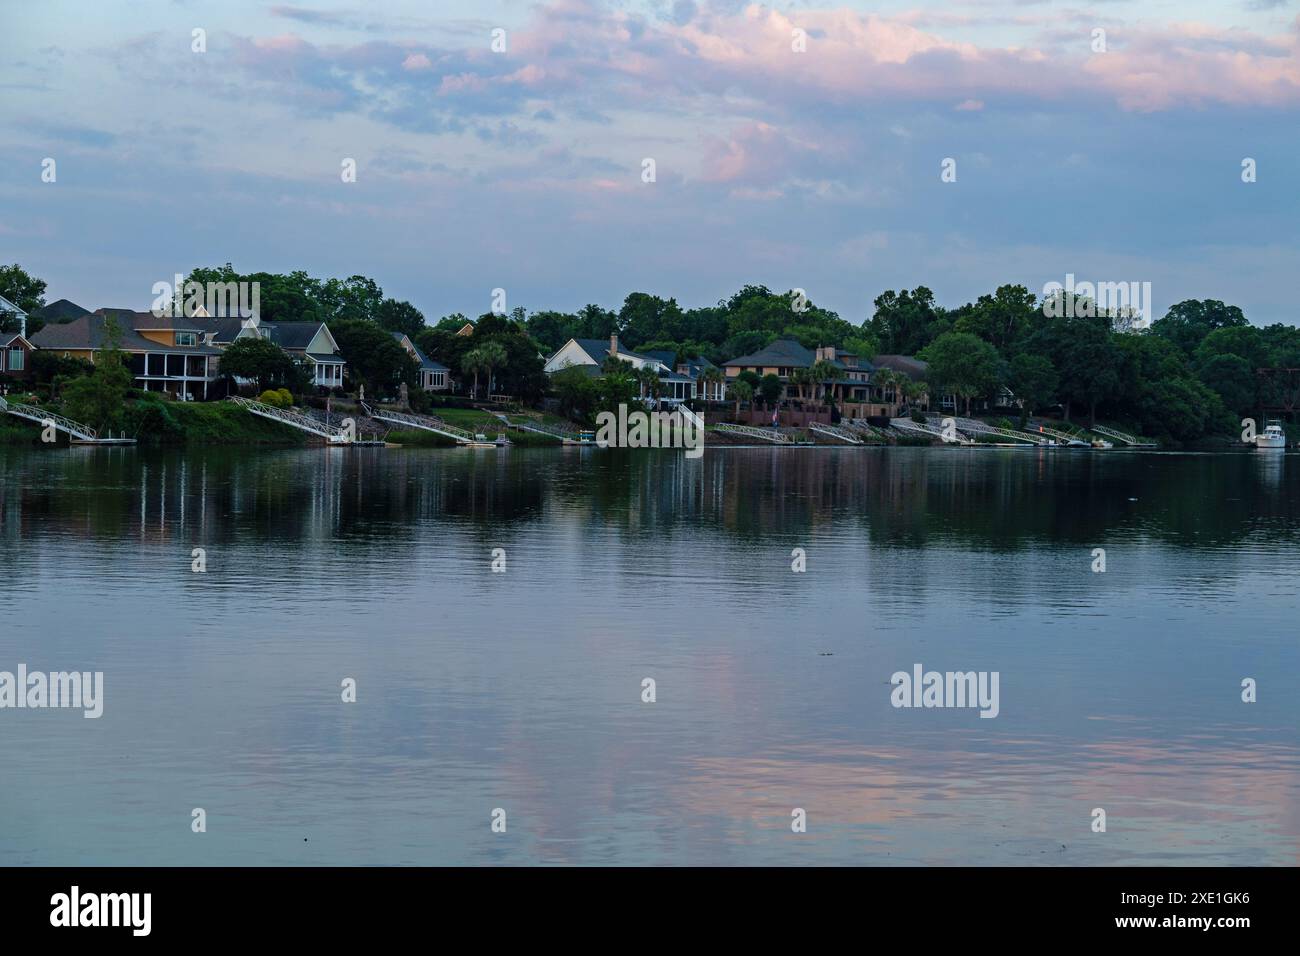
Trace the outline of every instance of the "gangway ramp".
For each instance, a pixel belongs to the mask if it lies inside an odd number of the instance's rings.
[[[1124,432],[1104,426],[1094,425],[1091,430],[1107,437],[1115,439],[1130,447],[1143,448],[1154,448],[1159,446],[1153,442],[1147,442],[1140,438]]]
[[[863,439],[848,429],[821,423],[810,423],[808,427],[814,432],[852,444],[857,445],[865,444]]]
[[[918,423],[906,418],[895,418],[890,421],[890,427],[906,433],[939,438],[947,443],[966,445],[974,445],[974,441],[955,429],[952,435],[946,435],[943,428],[927,423]]]
[[[721,423],[714,426],[715,430],[730,434],[741,435],[747,437],[755,438],[778,444],[794,444],[793,439],[788,435],[783,433],[777,429],[726,423]]]
[[[239,396],[232,396],[228,399],[251,413],[324,438],[328,443],[341,445],[362,444],[356,440],[354,431],[337,426],[327,424],[295,411],[280,408]]]
[[[32,405],[11,402],[0,396],[0,411],[21,418],[32,421],[47,427],[52,427],[69,435],[72,442],[78,444],[134,444],[136,439],[121,437],[101,437],[94,428],[66,417]]]

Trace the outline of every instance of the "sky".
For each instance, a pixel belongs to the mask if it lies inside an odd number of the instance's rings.
[[[926,285],[949,307],[1014,282],[1041,294],[1046,282],[1149,282],[1156,315],[1185,298],[1217,298],[1241,306],[1253,323],[1296,322],[1293,304],[1300,233],[1300,1],[1277,0],[1050,2],[991,0],[749,4],[732,0],[304,0],[296,5],[237,0],[0,0],[0,263],[16,262],[48,282],[47,299],[69,298],[86,307],[150,307],[153,284],[202,265],[374,278],[388,295],[413,302],[429,319],[490,311],[494,289],[505,289],[507,308],[574,310],[591,301],[615,309],[632,290],[674,297],[685,307],[713,304],[748,284],[805,289],[810,300],[860,324],[881,291]],[[1243,161],[1254,160],[1255,182],[1243,182]],[[356,181],[344,182],[344,161],[355,161]]]

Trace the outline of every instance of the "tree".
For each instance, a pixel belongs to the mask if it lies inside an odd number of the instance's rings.
[[[1038,313],[1035,295],[1022,285],[1002,285],[991,295],[981,295],[976,302],[960,308],[954,317],[953,331],[974,333],[1004,354],[1030,330]]]
[[[1053,361],[1059,376],[1058,391],[1065,402],[1066,420],[1069,421],[1071,403],[1078,402],[1089,408],[1089,426],[1095,424],[1097,404],[1119,391],[1120,380],[1117,370],[1120,354],[1112,340],[1112,334],[1108,329],[1089,319],[1063,319],[1053,324],[1057,335],[1056,350]]]
[[[330,324],[330,330],[347,365],[347,374],[353,385],[365,385],[367,392],[377,398],[395,393],[403,382],[413,389],[419,382],[418,365],[405,349],[386,331],[371,320],[345,320]]]
[[[779,376],[773,373],[768,373],[762,377],[759,386],[759,392],[765,405],[771,406],[775,404],[781,393],[783,386]]]
[[[102,429],[116,422],[122,413],[127,393],[134,379],[126,364],[126,355],[120,350],[121,330],[115,319],[106,318],[104,322],[104,347],[95,354],[95,369],[90,375],[72,380],[64,386],[64,405],[69,417],[98,429]]]
[[[731,391],[735,401],[735,416],[738,420],[740,416],[740,406],[742,402],[748,402],[752,400],[754,393],[754,389],[752,384],[746,380],[742,380],[737,381],[732,387]]]
[[[939,317],[933,301],[933,291],[923,286],[919,286],[913,291],[904,290],[900,293],[889,290],[874,299],[875,310],[869,325],[870,333],[880,345],[880,351],[885,354],[916,354],[933,339],[933,326]]]
[[[1190,356],[1210,333],[1218,329],[1247,326],[1247,320],[1239,307],[1226,305],[1218,300],[1186,300],[1173,305],[1164,317],[1151,324],[1151,334],[1168,339]]]
[[[465,353],[461,361],[461,369],[465,374],[473,376],[473,387],[470,398],[477,398],[478,377],[481,372],[486,372],[489,368],[487,358],[481,348],[475,348]]]
[[[487,341],[476,349],[481,356],[485,371],[488,377],[488,390],[489,398],[493,391],[494,379],[493,372],[507,363],[508,357],[505,347],[497,341]]]
[[[1008,386],[1021,403],[1020,427],[1024,427],[1029,416],[1040,407],[1051,402],[1057,390],[1059,379],[1051,360],[1043,355],[1023,352],[1015,355],[1010,364]]]
[[[816,361],[810,370],[810,378],[815,387],[820,387],[824,400],[826,393],[826,386],[844,377],[845,372],[825,359]],[[818,397],[814,393],[814,398]]]
[[[938,385],[947,389],[965,400],[966,414],[970,415],[970,403],[974,396],[991,393],[999,384],[999,357],[994,347],[971,333],[949,332],[941,335],[919,354],[928,364],[928,374]]]
[[[291,387],[295,384],[296,366],[292,357],[272,342],[265,339],[248,337],[237,339],[222,351],[219,362],[219,370],[223,375],[256,381],[259,392],[280,387]]]
[[[592,413],[597,397],[597,391],[594,380],[583,366],[573,366],[560,370],[551,376],[550,383],[554,394],[558,402],[560,413],[570,419],[590,423],[592,419]]]
[[[0,265],[0,295],[25,312],[30,313],[45,305],[46,281],[30,276],[18,263],[10,265]],[[0,331],[9,332],[17,332],[19,324],[13,316],[0,312]],[[29,322],[29,335],[39,330],[39,322]]]
[[[413,340],[426,326],[423,314],[414,306],[408,302],[387,298],[379,305],[376,318],[380,326],[390,331],[402,332]]]

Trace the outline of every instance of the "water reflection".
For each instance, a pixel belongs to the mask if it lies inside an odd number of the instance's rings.
[[[32,451],[0,449],[0,666],[102,668],[109,691],[102,721],[64,720],[65,714],[0,712],[0,759],[10,771],[0,797],[0,863],[440,863],[444,862],[1295,863],[1300,852],[1300,759],[1296,735],[1300,655],[1293,640],[1300,497],[1283,455],[1194,455],[935,449],[723,449],[690,461],[680,454],[544,450]],[[918,661],[937,668],[999,670],[1003,713],[991,722],[956,711],[897,711],[888,706],[889,673]],[[224,821],[222,841],[186,840],[193,805]],[[486,840],[488,810],[509,808],[511,840]],[[1106,806],[1115,840],[1089,833],[1091,807]],[[790,807],[809,810],[810,834],[791,844]],[[1240,703],[1241,677],[1260,679],[1259,703]],[[339,703],[341,677],[358,679],[358,705]],[[658,703],[640,703],[642,677],[658,680]],[[808,551],[808,573],[790,573],[791,548]],[[208,573],[190,572],[192,548],[207,550]],[[1107,573],[1091,573],[1093,547],[1107,548]],[[507,573],[491,572],[493,548],[506,551]]]

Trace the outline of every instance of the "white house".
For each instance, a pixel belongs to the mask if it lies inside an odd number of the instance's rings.
[[[546,361],[544,371],[550,374],[572,367],[583,367],[593,376],[599,375],[606,359],[613,357],[628,363],[635,369],[649,368],[657,373],[661,383],[661,402],[675,404],[697,397],[697,384],[694,378],[672,369],[673,356],[665,352],[638,353],[621,347],[617,334],[612,334],[608,341],[601,339],[571,339]],[[644,386],[641,397],[645,397]]]

